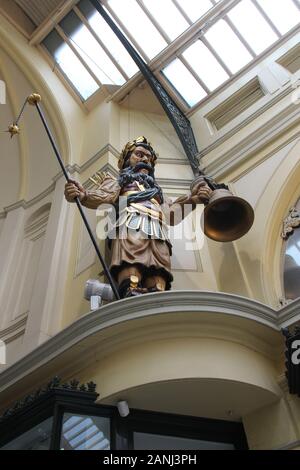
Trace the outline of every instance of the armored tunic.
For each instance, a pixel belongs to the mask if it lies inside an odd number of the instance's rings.
[[[128,264],[138,264],[144,273],[148,275],[161,274],[166,280],[166,288],[169,289],[173,278],[171,271],[171,264],[170,260],[171,250],[171,244],[168,237],[168,232],[165,215],[166,208],[171,206],[173,202],[169,201],[162,206],[159,198],[152,198],[149,200],[129,203],[120,209],[116,223],[114,232],[116,236],[110,240],[111,254],[110,270],[113,276],[116,280],[120,270]],[[136,181],[127,185],[123,188],[120,187],[117,180],[112,177],[107,175],[97,190],[88,192],[82,204],[89,208],[95,209],[103,203],[116,205],[118,203],[120,196],[124,196],[124,200],[131,194],[138,193],[144,189],[142,185]],[[182,204],[188,198],[184,196],[174,202]]]

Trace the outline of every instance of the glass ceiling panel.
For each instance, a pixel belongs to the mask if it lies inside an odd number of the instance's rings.
[[[206,96],[206,93],[197,81],[189,71],[179,59],[176,59],[163,69],[163,73],[184,99],[188,103],[189,107],[194,105]]]
[[[145,53],[151,59],[167,46],[166,42],[150,20],[136,2],[135,0],[109,0],[108,4],[126,27],[132,36],[138,43]]]
[[[193,45],[186,49],[182,55],[189,63],[204,83],[209,89],[211,91],[215,89],[229,78],[229,76],[214,56],[209,50],[202,42],[198,40]]]
[[[85,25],[82,24],[74,12],[70,12],[60,24],[65,33],[69,38],[77,51],[97,77],[102,84],[114,84],[121,85],[125,83],[125,79],[90,32]]]
[[[299,10],[292,0],[257,0],[261,7],[262,7],[281,34],[284,34],[299,23],[300,23],[300,14]]]
[[[116,61],[122,68],[129,77],[133,76],[138,70],[138,68],[124,47],[111,29],[102,17],[94,8],[88,0],[81,0],[77,6],[85,17],[86,17],[90,25],[102,42],[104,44],[114,57]]]
[[[191,0],[177,0],[177,2],[187,15],[190,19],[190,20],[194,22],[204,15],[207,11],[213,7],[213,3],[209,0],[203,0],[199,1]]]
[[[172,41],[176,38],[184,31],[189,27],[189,23],[185,19],[172,1],[173,0],[142,0],[142,2],[153,16],[157,22],[169,37]]]
[[[225,13],[219,13],[215,24],[211,23],[209,14],[201,40],[197,40],[182,53],[186,66],[180,59],[175,59],[163,68],[166,62],[172,60],[169,53],[160,69],[188,105],[192,106],[204,98],[208,90],[213,91],[253,60],[253,55],[245,46],[246,41],[257,56],[277,40],[278,36],[264,16],[267,15],[282,35],[300,23],[300,14],[295,0],[239,0],[234,7],[226,13],[227,19],[222,19]],[[139,69],[119,40],[89,0],[80,0],[75,9],[64,18],[60,24],[69,40],[72,48],[65,42],[55,30],[44,40],[44,44],[83,99],[86,99],[99,89],[98,79],[101,83],[122,85],[128,77],[132,77]],[[151,59],[169,46],[160,31],[172,41],[189,28],[189,23],[194,22],[223,0],[104,0],[103,6],[121,30],[126,27],[125,35],[135,48],[138,43],[140,53],[144,52],[144,60]],[[88,68],[85,68],[74,52],[74,47]],[[91,30],[98,36],[104,48],[96,40]],[[89,24],[85,26],[78,8]],[[186,46],[184,42],[180,47],[181,52]],[[152,14],[147,16],[146,9]],[[105,48],[111,53],[106,55]],[[140,7],[144,5],[145,11]],[[199,76],[200,82],[195,78]],[[244,40],[238,39],[242,36]]]
[[[237,36],[224,20],[222,19],[215,24],[206,32],[205,37],[218,54],[222,59],[232,73],[235,73],[252,60],[252,57],[246,48],[242,43]]]
[[[250,0],[244,0],[228,12],[228,16],[237,29],[246,40],[256,54],[260,54],[262,52],[279,38],[278,37],[258,10]]]
[[[88,99],[95,91],[99,89],[98,85],[70,48],[60,37],[56,31],[52,31],[44,40],[44,44],[55,60],[61,69],[68,78],[84,100]]]

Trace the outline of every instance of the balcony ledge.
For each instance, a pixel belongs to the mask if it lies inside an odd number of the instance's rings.
[[[213,338],[238,343],[262,354],[273,361],[283,355],[284,343],[280,329],[284,323],[286,327],[299,309],[300,299],[282,308],[279,312],[263,304],[244,297],[223,293],[196,291],[170,291],[157,294],[150,294],[110,303],[95,311],[86,314],[15,363],[4,370],[0,375],[0,390],[3,402],[12,394],[16,394],[18,389],[22,388],[22,394],[31,389],[33,384],[45,382],[54,375],[58,374],[64,377],[70,377],[87,364],[127,347],[143,342],[176,338]]]

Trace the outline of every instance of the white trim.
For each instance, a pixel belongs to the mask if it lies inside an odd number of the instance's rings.
[[[173,335],[169,320],[165,325],[164,332],[158,319],[170,314],[174,315],[174,321],[171,325],[176,326],[176,317],[184,315],[193,315],[193,321],[185,322],[185,327],[190,329],[188,334],[203,336],[204,332],[201,327],[201,322],[207,321],[207,314],[212,320],[212,335],[231,337],[230,341],[245,344],[245,340],[249,347],[274,358],[274,347],[280,343],[280,327],[277,318],[277,312],[272,308],[253,300],[230,294],[200,291],[171,291],[158,294],[148,294],[141,296],[113,302],[85,315],[54,336],[50,338],[0,374],[0,391],[6,390],[36,370],[39,381],[47,380],[53,373],[54,368],[62,368],[59,373],[66,373],[75,367],[87,365],[87,355],[94,355],[96,344],[107,354],[107,348],[111,351],[120,347],[121,343],[135,338],[140,341],[144,341],[143,334],[150,335],[149,324],[146,333],[143,324],[143,319],[153,320],[152,326],[158,335]],[[260,340],[254,332],[261,327],[263,332],[269,331],[273,338],[272,344]],[[243,338],[232,329],[243,329],[248,339]],[[113,336],[109,341],[101,341],[102,334],[106,339],[110,331]],[[73,360],[64,362],[61,357],[65,354]],[[239,318],[239,326],[233,321],[233,317]],[[249,333],[249,320],[253,327],[253,331]],[[218,321],[217,327],[213,318],[216,314]],[[114,336],[114,327],[117,327],[118,334]],[[195,328],[195,322],[199,324],[199,328]],[[223,322],[220,326],[220,314]],[[124,324],[123,333],[119,333]],[[92,348],[90,341],[94,344]]]
[[[26,325],[28,317],[28,312],[21,316],[23,317],[21,319],[16,318],[16,320],[9,326],[1,331],[0,329],[0,339],[4,341],[6,343],[8,343],[21,336],[25,333]]]

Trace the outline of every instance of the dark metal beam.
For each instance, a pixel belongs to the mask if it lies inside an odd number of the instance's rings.
[[[195,176],[203,173],[199,169],[199,163],[197,157],[199,152],[197,146],[193,131],[189,120],[179,108],[172,98],[152,72],[148,66],[127,39],[112,19],[107,13],[101,4],[99,0],[89,0],[101,15],[114,32],[126,49],[136,64],[153,91],[170,120],[184,149]]]

